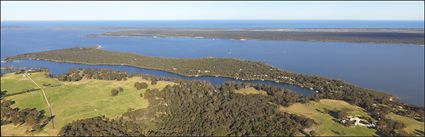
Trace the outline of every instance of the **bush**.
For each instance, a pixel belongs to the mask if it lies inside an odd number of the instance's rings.
[[[342,119],[346,118],[347,115],[345,111],[341,111],[335,110],[337,111],[329,111],[329,114],[333,117],[337,119]]]
[[[146,89],[148,86],[148,84],[143,82],[136,82],[134,85],[137,90],[144,89]]]
[[[119,92],[123,92],[124,89],[122,87],[118,87],[117,89]]]
[[[118,95],[119,91],[116,89],[112,89],[111,91],[111,95],[114,96]]]
[[[156,79],[152,79],[151,84],[152,85],[156,85],[157,84],[157,80]]]
[[[315,120],[309,119],[305,119],[302,123],[303,126],[308,128],[313,126],[315,122],[313,121]]]

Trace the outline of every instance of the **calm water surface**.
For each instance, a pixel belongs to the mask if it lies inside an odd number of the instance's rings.
[[[259,61],[293,72],[314,75],[318,75],[328,77],[334,79],[339,79],[364,87],[382,91],[398,96],[402,101],[423,106],[424,98],[424,46],[418,46],[399,44],[378,44],[325,42],[270,41],[252,40],[244,41],[232,40],[177,38],[158,38],[106,37],[85,37],[86,34],[99,33],[106,31],[92,30],[63,30],[41,29],[11,30],[5,29],[1,31],[1,58],[23,53],[41,51],[99,44],[103,46],[105,50],[129,52],[151,56],[187,58],[210,57],[221,57],[236,58]],[[36,64],[39,66],[53,66],[50,71],[61,72],[71,67],[63,64],[39,62],[25,62],[16,64],[30,66]],[[135,68],[134,72],[146,72],[139,69]],[[211,78],[203,78],[205,79],[214,82]],[[13,65],[2,63],[2,66]],[[225,80],[218,80],[215,83],[221,82]]]

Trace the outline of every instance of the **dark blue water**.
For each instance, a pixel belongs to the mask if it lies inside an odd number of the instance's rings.
[[[17,61],[2,63],[2,65],[9,66],[24,66],[32,68],[38,68],[43,67],[49,69],[50,74],[56,75],[63,74],[69,70],[73,68],[104,68],[118,70],[126,71],[132,73],[141,74],[139,73],[146,74],[161,77],[169,77],[190,80],[195,80],[208,81],[214,85],[218,85],[223,84],[226,82],[242,82],[258,84],[264,84],[269,85],[280,88],[284,88],[289,89],[295,92],[300,93],[307,96],[313,94],[314,92],[310,90],[302,88],[298,86],[287,84],[281,83],[277,83],[270,81],[251,80],[249,81],[238,80],[230,78],[218,77],[189,77],[176,74],[163,71],[153,70],[149,69],[145,69],[134,67],[128,66],[106,65],[90,65],[70,63],[60,63],[48,61],[36,60],[17,60]]]
[[[55,26],[53,27],[64,26],[93,26],[100,27],[98,26],[111,27],[136,27],[155,28],[159,27],[182,28],[424,28],[424,21],[377,21],[355,20],[286,20],[206,20],[193,20],[191,21],[33,21],[29,22],[17,21],[2,21],[1,24],[3,26],[21,26],[44,27],[48,27]]]
[[[411,45],[397,44],[374,44],[360,43],[324,42],[271,41],[251,40],[246,41],[232,40],[222,40],[182,38],[156,38],[112,37],[86,37],[83,35],[103,32],[108,30],[69,30],[37,29],[15,30],[6,29],[1,31],[1,58],[23,53],[92,45],[101,44],[105,50],[129,52],[145,55],[153,56],[187,58],[210,57],[225,57],[261,61],[292,72],[323,76],[335,79],[339,79],[364,87],[382,91],[398,96],[402,101],[423,106],[424,97],[424,47]],[[61,70],[61,65],[53,65],[52,71]],[[28,62],[19,65],[31,64]],[[40,63],[41,66],[46,64]],[[59,26],[62,24],[55,24]]]

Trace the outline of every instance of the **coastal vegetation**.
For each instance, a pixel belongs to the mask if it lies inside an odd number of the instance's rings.
[[[375,117],[384,118],[382,112],[388,113],[390,112],[404,116],[410,117],[420,121],[424,121],[424,108],[398,102],[394,96],[368,89],[363,88],[338,80],[334,80],[322,77],[291,73],[261,62],[248,61],[244,60],[223,58],[210,58],[188,59],[166,58],[142,56],[136,54],[120,52],[114,52],[97,49],[97,47],[83,47],[79,48],[63,49],[23,54],[6,58],[5,61],[10,61],[20,59],[50,60],[51,61],[91,64],[126,65],[143,68],[160,70],[175,73],[182,75],[195,77],[200,76],[218,76],[246,80],[268,80],[282,83],[286,83],[295,85],[309,89],[313,92],[317,92],[314,96],[315,99],[328,99],[343,100],[347,102],[361,107],[365,109]],[[121,73],[117,73],[113,75],[102,75],[102,79],[125,79],[125,74]],[[66,79],[73,79],[68,77],[74,77],[74,75],[69,75]],[[94,75],[90,74],[89,76],[97,77],[101,75]],[[75,79],[80,79],[77,75]]]
[[[424,45],[424,29],[392,29],[388,28],[384,29],[356,29],[354,28],[350,29],[346,28],[324,29],[271,29],[256,29],[252,28],[238,29],[190,29],[192,28],[176,29],[151,28],[149,29],[136,29],[120,31],[108,32],[100,34],[93,34],[88,36],[116,36],[121,37],[125,36],[134,37],[148,37],[152,38],[167,37],[179,37],[198,38],[221,39],[248,40],[254,39],[257,40],[284,40],[307,41],[320,41],[343,42],[368,43],[396,43],[407,44]]]

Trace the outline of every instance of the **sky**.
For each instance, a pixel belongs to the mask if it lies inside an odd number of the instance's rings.
[[[47,2],[42,1],[24,2],[1,1],[1,21],[48,20],[420,20],[424,20],[424,1],[396,2],[374,2],[370,1],[358,2],[283,2],[225,2],[216,1],[210,2],[206,1],[200,2],[176,1],[172,2],[166,1],[153,2],[145,1],[128,1],[124,2],[112,1],[63,1],[55,2],[51,1]]]

